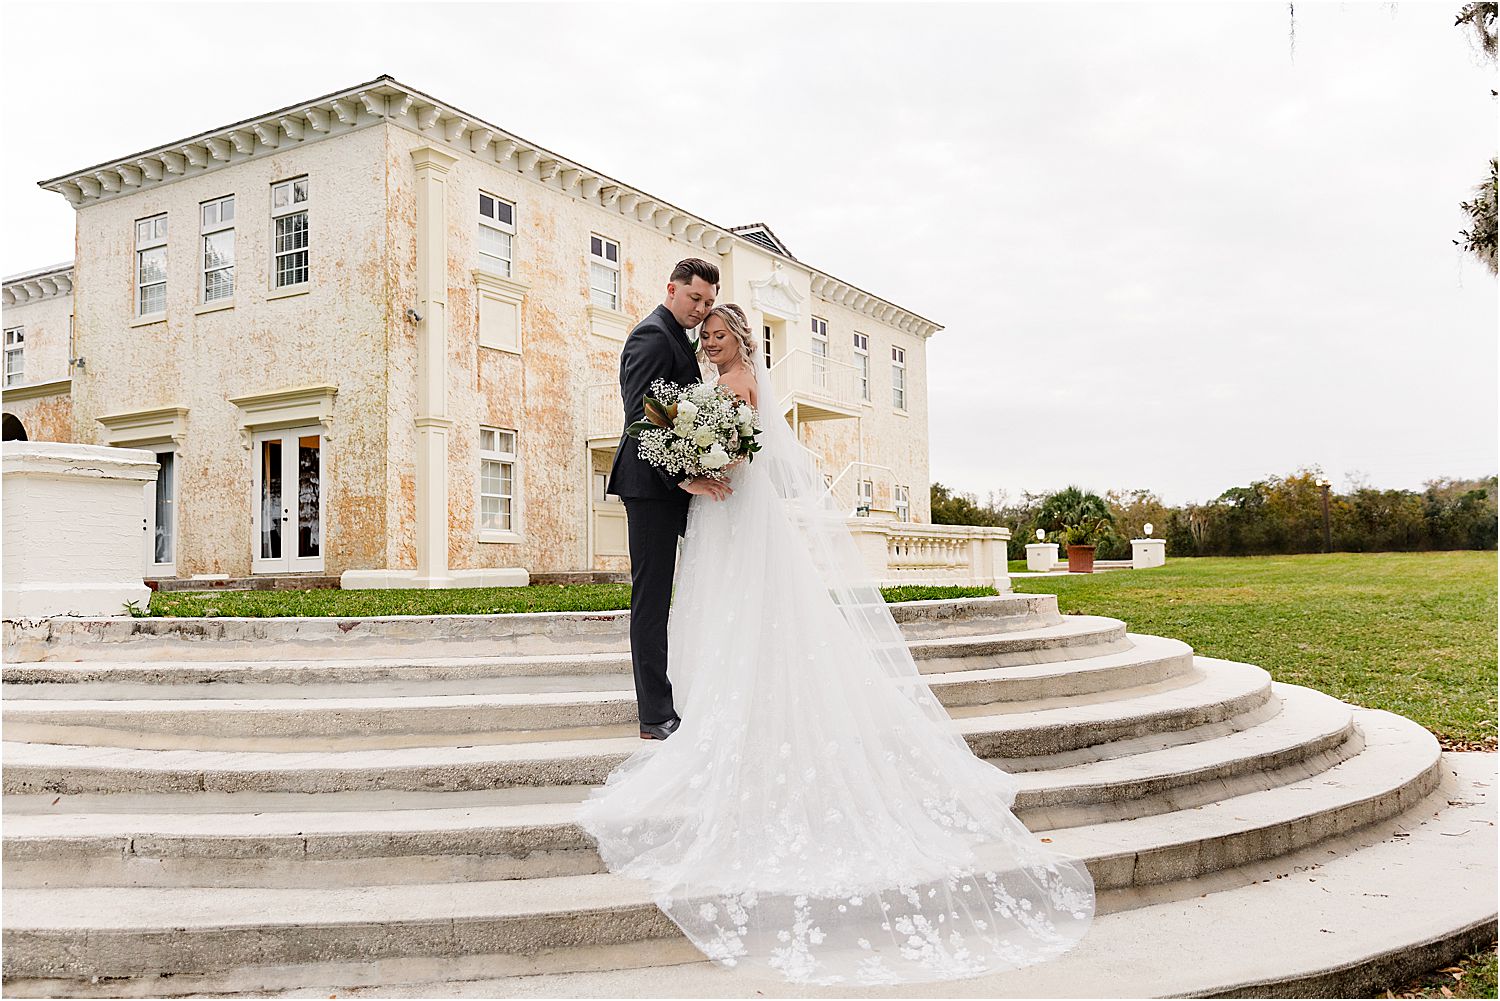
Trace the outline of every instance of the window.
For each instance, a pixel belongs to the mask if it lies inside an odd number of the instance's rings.
[[[136,221],[136,313],[137,317],[152,316],[165,312],[167,215],[162,214],[153,217]]]
[[[910,522],[909,487],[899,485],[894,488],[895,492],[894,503],[897,522]]]
[[[873,480],[864,479],[857,482],[858,492],[856,502],[856,515],[867,518],[874,503],[874,484]]]
[[[515,431],[491,427],[480,427],[480,508],[479,528],[481,532],[519,532],[519,513],[517,501],[517,460]]]
[[[4,384],[8,386],[24,383],[24,327],[4,328]]]
[[[273,221],[273,289],[279,289],[304,284],[309,281],[310,245],[307,207],[309,199],[308,177],[304,176],[272,184],[271,214]]]
[[[480,191],[479,196],[479,217],[478,244],[480,267],[503,277],[510,277],[512,273],[512,241],[514,234],[514,207],[512,203]]]
[[[591,235],[589,266],[591,298],[594,305],[612,310],[619,310],[619,244],[598,235]]]
[[[235,207],[233,195],[200,204],[200,228],[202,244],[202,279],[200,291],[201,301],[204,305],[233,298],[234,289],[235,237],[234,221]]]
[[[763,338],[762,347],[766,366],[769,370],[773,365],[772,349],[773,345],[772,328],[768,325],[763,325]]]
[[[853,336],[855,361],[860,390],[860,398],[865,401],[870,401],[870,373],[869,340],[866,334],[855,332]]]
[[[907,409],[906,396],[906,358],[905,349],[898,347],[892,347],[892,379],[893,405],[896,409],[903,410]]]
[[[814,387],[826,388],[828,380],[828,327],[826,319],[814,315],[811,319],[812,347],[812,371]]]

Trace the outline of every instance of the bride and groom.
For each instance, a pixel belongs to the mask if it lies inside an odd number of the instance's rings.
[[[779,413],[763,412],[760,452],[719,480],[679,480],[639,458],[633,438],[622,436],[608,488],[625,502],[632,569],[631,645],[643,745],[582,803],[580,818],[610,871],[647,881],[657,904],[706,956],[729,967],[769,970],[800,984],[874,985],[971,977],[1051,959],[1077,944],[1094,918],[1094,886],[1086,866],[1045,846],[1011,812],[1019,781],[973,754],[924,680],[817,469]],[[690,258],[674,267],[661,304],[630,333],[622,352],[619,381],[628,425],[640,419],[652,381],[697,382],[702,359],[717,380],[755,408],[773,405],[770,379],[742,310],[716,303],[720,277],[714,264]],[[696,353],[687,331],[702,325]]]

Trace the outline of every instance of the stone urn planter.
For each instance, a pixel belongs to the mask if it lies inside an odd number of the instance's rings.
[[[1092,573],[1096,546],[1092,545],[1071,545],[1067,545],[1068,568],[1070,572]]]

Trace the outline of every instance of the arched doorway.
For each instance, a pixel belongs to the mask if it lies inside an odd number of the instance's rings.
[[[15,440],[24,441],[29,439],[24,427],[20,420],[12,414],[5,413],[0,424],[0,438],[6,441]]]

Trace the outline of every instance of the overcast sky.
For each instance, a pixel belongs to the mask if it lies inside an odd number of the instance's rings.
[[[965,491],[1150,488],[1170,503],[1208,500],[1233,485],[1319,463],[1341,490],[1355,474],[1378,486],[1417,488],[1434,475],[1486,475],[1497,470],[1497,298],[1494,278],[1450,243],[1465,221],[1460,209],[1496,149],[1495,72],[1454,24],[1453,3],[1297,3],[1294,34],[1287,3],[739,4],[5,4],[3,212],[5,275],[72,258],[73,209],[34,182],[390,73],[411,86],[724,225],[768,221],[799,258],[945,325],[929,344],[932,478]]]

